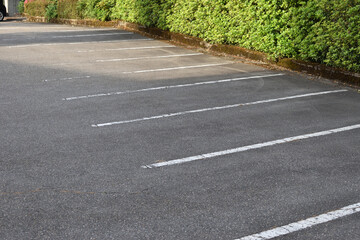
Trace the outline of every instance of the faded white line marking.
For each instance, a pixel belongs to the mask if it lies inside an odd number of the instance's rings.
[[[46,37],[40,37],[43,38],[68,38],[85,37],[102,36],[119,35],[131,35],[135,33],[127,32],[123,32],[125,33],[111,33],[95,34],[87,34],[71,35],[56,36]]]
[[[82,79],[89,78],[92,76],[80,76],[76,77],[71,77],[65,78],[51,79],[47,79],[43,80],[43,82],[47,82],[60,81],[73,80],[78,79]]]
[[[350,205],[342,208],[338,210],[333,211],[313,217],[276,228],[266,231],[237,239],[235,240],[262,240],[271,239],[305,229],[320,224],[328,222],[347,216],[360,212],[360,203],[355,203],[357,204]]]
[[[69,32],[95,32],[108,31],[112,31],[108,29],[93,29],[95,30],[91,29],[72,29],[70,30],[66,30],[56,31],[56,33]],[[51,31],[47,32],[44,33],[55,33]]]
[[[56,29],[67,29],[70,27],[38,27],[32,26],[32,31],[28,31],[30,32],[34,32],[34,28],[35,30],[39,30]],[[7,30],[24,29],[29,30],[29,27],[13,27],[5,28],[7,27],[3,28],[4,27],[0,28],[3,30]],[[72,30],[63,30],[59,32],[66,31],[92,31],[92,29],[83,30],[81,29],[77,30],[76,29]],[[103,29],[101,29],[97,29],[94,31],[99,31]],[[108,30],[106,29],[104,29],[104,30]]]
[[[52,39],[61,38],[74,38],[83,37],[100,36],[119,35],[131,35],[135,33],[110,33],[98,34],[94,33],[96,34],[87,34],[69,35],[51,36],[36,36],[30,37],[16,38],[2,39],[2,41],[6,41],[21,40],[25,40],[23,39],[30,40],[41,39],[45,39],[54,38]],[[45,33],[54,33],[52,32],[42,32]],[[74,31],[76,30],[72,30],[70,31]],[[63,32],[65,31],[60,31]],[[59,33],[58,31],[57,33]]]
[[[134,90],[121,91],[117,92],[113,92],[96,94],[88,95],[73,97],[63,98],[63,100],[72,100],[100,97],[118,95],[124,94],[128,94],[141,92],[152,91],[168,89],[177,88],[196,86],[202,85],[215,84],[222,83],[239,81],[251,79],[265,78],[286,75],[284,74],[272,74],[270,75],[265,75],[237,78],[219,80],[211,81],[201,82],[186,84],[165,86],[150,88]]]
[[[190,54],[186,54],[168,55],[160,56],[146,57],[128,58],[118,59],[114,59],[100,60],[96,60],[96,62],[111,62],[124,61],[141,60],[151,59],[166,58],[179,57],[194,56],[203,55],[203,53],[194,53]]]
[[[301,140],[328,135],[341,132],[348,131],[360,128],[360,124],[356,124],[358,125],[353,125],[341,128],[334,129],[308,134],[285,138],[267,142],[250,145],[240,147],[226,150],[209,153],[194,156],[178,159],[163,162],[142,166],[142,168],[155,168],[174,165],[201,160],[205,160],[211,158],[242,152],[250,150],[263,148],[280,144],[287,143],[294,141]]]
[[[180,67],[166,68],[158,69],[146,70],[142,70],[130,72],[123,72],[123,74],[127,74],[142,73],[154,72],[167,71],[177,70],[186,69],[199,68],[215,66],[220,66],[230,64],[232,63],[222,63],[220,64],[207,64],[203,65],[187,66]]]
[[[28,44],[11,46],[7,46],[7,48],[19,48],[36,47],[46,46],[65,45],[75,45],[86,44],[90,44],[95,43],[93,44],[102,43],[113,43],[122,42],[141,41],[155,41],[152,39],[124,39],[122,40],[118,40],[100,41],[94,41],[82,42],[64,43],[55,43],[37,44]]]
[[[107,49],[104,50],[108,51],[114,51],[131,50],[136,50],[149,49],[166,48],[176,48],[176,46],[168,45],[164,46],[156,46],[140,47],[133,47],[123,48]]]
[[[330,91],[311,93],[291,96],[280,98],[263,100],[252,102],[246,103],[242,103],[230,105],[215,107],[199,109],[186,111],[174,113],[170,113],[162,115],[153,116],[136,119],[121,121],[112,122],[96,124],[93,124],[92,127],[101,127],[130,123],[158,119],[171,117],[189,114],[205,112],[210,111],[220,110],[239,107],[267,103],[287,100],[307,97],[336,93],[342,92],[346,92],[348,90],[333,90],[335,91]]]
[[[141,47],[133,47],[121,48],[109,49],[105,49],[105,51],[116,51],[133,50],[137,50],[150,49],[167,48],[174,48],[177,46],[172,46],[168,45],[170,46],[157,46]],[[81,50],[77,51],[79,53],[83,53],[99,51],[104,51],[102,50]]]

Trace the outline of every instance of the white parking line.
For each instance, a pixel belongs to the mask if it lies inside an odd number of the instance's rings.
[[[153,116],[136,119],[121,121],[112,122],[96,124],[93,124],[92,127],[101,127],[130,123],[158,119],[171,117],[189,114],[205,112],[210,111],[220,110],[239,107],[243,106],[247,106],[260,104],[287,100],[307,97],[336,93],[342,92],[346,92],[348,90],[335,90],[333,91],[328,91],[312,93],[297,95],[280,98],[263,100],[252,102],[246,103],[242,103],[230,105],[215,107],[199,109],[186,111],[174,113],[170,113],[162,115]]]
[[[164,46],[156,46],[140,47],[133,47],[123,48],[107,49],[104,50],[108,51],[114,51],[131,50],[136,50],[149,49],[166,48],[176,48],[176,46],[168,45]]]
[[[350,205],[342,208],[338,210],[333,211],[313,217],[293,223],[279,227],[266,231],[237,239],[235,240],[262,240],[271,239],[305,229],[313,226],[331,221],[360,212],[360,203],[355,203],[357,204]]]
[[[18,38],[0,39],[3,41],[23,40],[25,39],[28,40],[44,39],[53,38],[51,39],[64,38],[73,38],[86,37],[101,36],[118,35],[131,35],[135,33],[105,33],[103,34],[87,34],[69,35],[51,36],[40,36],[28,37]]]
[[[209,153],[194,156],[178,159],[163,162],[142,166],[142,168],[157,168],[161,167],[174,165],[201,160],[205,160],[211,158],[242,152],[250,150],[263,148],[280,144],[287,143],[299,140],[307,139],[317,137],[324,136],[336,133],[358,129],[360,128],[360,124],[356,124],[358,125],[353,125],[341,128],[334,129],[302,135],[291,137],[276,140],[272,141],[250,145],[240,147],[231,149]]]
[[[77,77],[71,77],[65,78],[51,79],[47,79],[43,80],[43,82],[47,82],[60,81],[70,80],[79,79],[89,78],[92,76],[79,76]]]
[[[146,70],[142,70],[130,72],[123,72],[123,74],[127,74],[142,73],[154,72],[167,71],[177,70],[186,69],[199,68],[215,66],[219,66],[231,64],[232,63],[222,63],[220,64],[208,64],[202,65],[188,66],[180,67],[166,68],[158,69]]]
[[[56,33],[69,32],[97,32],[108,31],[112,31],[108,29],[72,29],[70,30],[66,30],[56,31]],[[49,31],[51,32],[41,32],[44,33],[55,33],[53,32]]]
[[[104,36],[121,35],[132,35],[135,33],[129,32],[125,32],[121,33],[110,33],[94,34],[86,34],[70,35],[54,36],[49,37],[51,38],[69,38],[86,37],[100,36]],[[48,37],[43,37],[46,38]]]
[[[116,51],[133,50],[137,50],[150,49],[167,48],[174,48],[177,46],[173,46],[169,45],[167,46],[157,46],[141,47],[133,47],[121,48],[109,49],[105,49],[106,52],[107,51]],[[78,53],[84,53],[100,51],[104,51],[104,50],[79,50]]]
[[[46,26],[44,27],[32,26],[32,32],[34,31],[33,29],[39,30],[56,29],[67,29],[70,27],[50,27]],[[1,27],[1,30],[7,30],[24,29],[29,30],[29,27],[17,27],[13,26],[15,27]],[[80,29],[79,30],[73,29],[75,30],[63,30],[59,32],[68,31],[94,31],[91,29],[84,30]],[[101,29],[96,29],[96,31],[99,31],[103,29]],[[107,30],[109,29],[105,29],[103,30]]]
[[[175,85],[165,86],[150,88],[134,90],[121,91],[117,92],[113,92],[96,94],[88,95],[73,97],[63,98],[63,100],[73,100],[100,97],[118,95],[124,94],[128,94],[141,92],[152,91],[168,89],[177,88],[196,86],[203,85],[215,84],[222,83],[239,81],[251,79],[258,79],[286,75],[284,74],[272,74],[270,75],[263,75],[247,77],[237,78],[218,80],[213,81],[199,82],[187,84]]]
[[[203,55],[203,53],[193,53],[191,54],[185,54],[169,55],[161,56],[143,57],[132,58],[114,59],[100,60],[96,60],[96,62],[111,62],[124,61],[141,60],[151,59],[164,58],[180,57],[193,56]]]
[[[7,48],[18,48],[37,47],[47,46],[64,45],[75,45],[86,44],[109,43],[125,42],[138,41],[153,41],[153,39],[122,39],[124,40],[120,40],[96,41],[78,42],[64,43],[53,43],[35,44],[27,44],[11,46],[7,46]],[[0,46],[4,46],[5,45],[0,45]]]

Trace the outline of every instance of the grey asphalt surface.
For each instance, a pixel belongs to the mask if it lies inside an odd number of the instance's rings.
[[[360,95],[357,91],[287,71],[275,71],[226,58],[215,57],[208,54],[166,57],[170,55],[196,54],[196,52],[120,30],[4,21],[0,25],[0,239],[237,239],[318,215],[360,202],[360,129],[261,148],[178,165],[149,169],[140,166],[306,134],[360,124]],[[285,239],[360,239],[360,213],[355,214],[276,238]],[[185,111],[229,105],[339,89],[349,91],[224,109],[94,128],[94,124],[129,120]],[[246,79],[237,81],[99,96],[69,100],[67,98],[188,84],[226,79],[265,76],[271,74],[284,74],[280,76]],[[100,62],[112,59],[118,61]]]

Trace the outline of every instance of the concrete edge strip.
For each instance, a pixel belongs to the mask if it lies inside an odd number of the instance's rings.
[[[161,90],[176,88],[190,87],[194,86],[205,85],[222,83],[239,81],[251,79],[255,79],[273,77],[286,75],[284,74],[271,74],[269,75],[263,75],[247,77],[237,78],[218,80],[202,82],[199,82],[187,84],[174,85],[162,86],[158,87],[141,89],[133,90],[121,91],[115,92],[103,93],[87,95],[73,97],[63,98],[62,100],[70,101],[73,100],[92,98],[99,97],[111,96],[116,95],[127,94],[143,92]]]
[[[193,156],[163,162],[146,165],[142,166],[142,168],[156,168],[168,166],[181,164],[195,161],[200,160],[206,160],[212,158],[246,151],[256,149],[272,146],[285,143],[317,137],[324,136],[332,134],[358,129],[360,128],[360,124],[339,128],[323,131],[291,137],[270,141],[261,143],[234,148],[225,150]]]
[[[303,220],[286,225],[279,227],[266,231],[237,239],[235,240],[262,240],[271,239],[305,229],[320,224],[328,222],[347,216],[360,212],[360,202],[355,204],[344,207],[340,209],[323,214]]]
[[[141,118],[129,120],[111,122],[105,123],[93,124],[92,127],[101,127],[117,125],[121,124],[138,122],[157,119],[172,117],[189,114],[205,112],[210,111],[220,110],[239,107],[267,103],[287,100],[321,95],[328,94],[344,92],[348,91],[346,90],[333,90],[335,91],[330,91],[311,93],[289,96],[280,98],[263,100],[252,102],[246,103],[242,103],[215,107],[199,109],[185,111],[181,112],[171,113],[160,115]]]

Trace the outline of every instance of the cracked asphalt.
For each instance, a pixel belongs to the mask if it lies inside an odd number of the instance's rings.
[[[169,42],[153,40],[134,33],[108,28],[75,27],[63,25],[4,21],[0,27],[0,239],[238,239],[342,208],[360,202],[360,127],[360,95],[356,90],[288,71],[272,70],[233,59],[211,56],[194,50],[173,46]],[[284,240],[327,239],[360,239],[360,212],[274,238]],[[142,168],[151,164],[166,162],[198,156],[198,160],[163,167]],[[277,145],[265,146],[267,142],[296,136],[295,141],[279,141]],[[320,132],[328,134],[305,139],[300,136]],[[245,146],[253,146],[240,152],[229,152]],[[351,126],[348,130],[330,131]],[[225,153],[208,157],[213,152]]]

